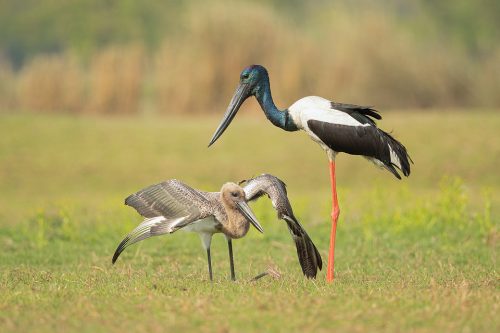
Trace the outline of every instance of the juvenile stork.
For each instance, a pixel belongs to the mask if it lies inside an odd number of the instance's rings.
[[[264,231],[246,201],[255,200],[265,194],[269,196],[280,218],[285,220],[296,244],[300,264],[304,274],[308,277],[315,277],[322,264],[321,258],[315,246],[294,215],[287,197],[284,182],[271,175],[263,175],[246,181],[244,188],[234,183],[227,183],[223,185],[220,192],[207,192],[196,190],[177,180],[169,180],[146,188],[126,198],[125,204],[135,208],[145,219],[142,223],[126,236],[117,248],[112,259],[113,265],[119,256],[128,246],[145,239],[182,230],[198,233],[207,254],[209,278],[213,279],[211,262],[210,247],[213,234],[218,233],[223,233],[227,240],[229,252],[231,279],[235,280],[232,240],[243,237],[248,233],[250,223],[261,232]]]
[[[271,93],[268,72],[263,66],[253,65],[244,69],[240,75],[240,81],[220,124],[216,130],[209,144],[209,147],[220,137],[231,122],[245,100],[251,96],[255,96],[269,121],[274,125],[287,131],[303,130],[326,151],[329,161],[330,176],[332,195],[332,211],[331,215],[332,223],[327,273],[327,281],[332,282],[334,278],[334,261],[335,239],[339,210],[336,187],[335,158],[339,152],[363,156],[377,165],[390,171],[396,178],[401,179],[398,169],[405,177],[410,175],[410,158],[405,147],[393,137],[376,126],[375,119],[380,120],[381,116],[376,110],[370,107],[338,103],[316,96],[311,96],[300,99],[287,109],[279,110],[274,104]]]

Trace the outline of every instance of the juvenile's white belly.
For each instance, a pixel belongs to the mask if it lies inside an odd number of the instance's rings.
[[[218,220],[217,222],[214,217],[207,217],[207,218],[199,220],[196,221],[192,223],[181,229],[183,231],[201,233],[214,233],[221,232],[217,227],[219,224]]]

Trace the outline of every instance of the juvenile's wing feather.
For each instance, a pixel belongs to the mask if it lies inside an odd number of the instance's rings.
[[[112,259],[112,263],[114,264],[122,252],[129,246],[133,244],[148,238],[166,233],[168,232],[168,226],[170,226],[170,231],[178,220],[167,221],[164,217],[160,216],[159,217],[149,218],[146,219],[140,224],[123,239],[116,249]],[[161,231],[154,230],[157,228],[162,228]]]
[[[313,278],[316,277],[318,269],[322,270],[322,261],[321,256],[315,245],[297,219],[285,215],[283,218],[286,222],[290,233],[296,245],[296,249],[300,264],[305,276]]]
[[[197,191],[185,184],[177,180],[173,179],[158,184],[152,185],[127,197],[125,201],[125,204],[135,208],[139,214],[147,218],[159,216],[163,216],[168,219],[173,219],[181,217],[203,215],[209,202]]]
[[[276,210],[279,218],[285,221],[296,246],[298,258],[304,275],[310,278],[315,278],[318,271],[322,269],[322,259],[317,249],[305,230],[295,217],[287,195],[286,187],[285,183],[275,176],[268,174],[264,174],[246,181],[243,187],[247,201],[255,200],[267,193],[272,202],[273,206]]]
[[[193,222],[211,215],[211,202],[199,192],[185,184],[177,180],[170,180],[150,186],[127,197],[124,203],[136,209],[138,213],[146,218],[145,220],[124,238],[115,251],[112,261],[114,263],[122,252],[130,245],[151,237],[173,232]]]

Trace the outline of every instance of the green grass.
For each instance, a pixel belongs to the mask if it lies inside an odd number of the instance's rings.
[[[302,278],[288,231],[265,199],[252,205],[265,230],[264,236],[253,232],[234,243],[238,282],[230,282],[225,238],[216,235],[212,247],[215,283],[207,282],[205,255],[196,234],[179,233],[146,241],[128,248],[113,267],[109,261],[119,241],[141,220],[132,209],[123,205],[123,197],[147,185],[169,178],[179,178],[198,188],[217,191],[223,182],[240,180],[267,171],[286,181],[295,212],[318,246],[326,264],[329,226],[329,186],[326,158],[320,149],[303,134],[290,134],[275,129],[261,117],[238,117],[215,147],[205,149],[219,118],[188,120],[169,118],[76,118],[60,116],[0,115],[0,332],[46,332],[199,331],[204,332],[259,331],[442,332],[492,332],[500,330],[499,311],[498,241],[500,166],[500,116],[494,113],[386,113],[381,127],[391,131],[406,144],[415,162],[410,179],[399,181],[360,158],[344,156],[337,158],[341,210],[337,245],[336,282],[326,285],[324,270],[314,282]],[[264,278],[254,283],[248,280],[264,270],[271,264],[283,274],[279,279]]]

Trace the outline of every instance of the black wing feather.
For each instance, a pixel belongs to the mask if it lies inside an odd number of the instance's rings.
[[[363,124],[369,123],[375,125],[375,121],[369,117],[371,117],[378,120],[382,120],[382,116],[378,112],[378,111],[374,109],[370,106],[362,106],[351,104],[347,104],[334,102],[330,102],[331,104],[331,108],[340,111],[345,112],[358,121]]]
[[[331,149],[337,152],[342,152],[354,155],[360,155],[371,158],[375,158],[383,163],[385,167],[399,179],[402,179],[396,168],[400,169],[405,176],[409,176],[410,172],[410,163],[411,159],[408,154],[406,148],[389,134],[372,125],[366,126],[354,126],[332,123],[311,119],[307,123],[310,130],[325,144]],[[400,161],[401,168],[392,162],[390,148]]]

